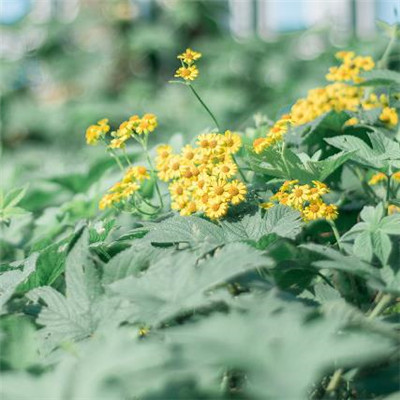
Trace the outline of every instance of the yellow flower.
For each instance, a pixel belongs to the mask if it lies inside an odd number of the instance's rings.
[[[181,60],[185,63],[189,65],[193,64],[192,63],[200,58],[201,58],[202,54],[193,50],[189,48],[187,48],[183,53],[177,56],[177,58]]]
[[[199,72],[196,66],[194,65],[186,67],[181,67],[176,71],[175,76],[175,77],[179,77],[182,78],[187,81],[192,81],[196,79],[199,73]]]
[[[328,189],[327,185],[322,182],[314,180],[312,182],[314,185],[314,187],[310,188],[310,197],[316,197],[321,196],[328,193],[329,191],[329,187]]]
[[[192,201],[189,201],[185,203],[185,205],[181,208],[180,213],[180,215],[184,216],[188,216],[196,212],[197,212],[197,207],[196,202]]]
[[[154,131],[157,126],[157,119],[155,115],[153,114],[145,114],[138,122],[136,128],[135,127],[135,132],[140,135],[143,134],[147,134]]]
[[[218,178],[225,179],[225,180],[231,178],[237,173],[238,169],[237,165],[231,160],[227,160],[216,165],[213,170],[213,175],[217,176]]]
[[[310,189],[309,185],[295,185],[292,190],[288,197],[288,200],[287,205],[292,206],[292,207],[297,209],[301,209],[301,208],[305,202],[309,200]]]
[[[234,133],[229,130],[226,130],[224,134],[222,142],[222,147],[230,154],[234,154],[238,152],[242,145],[241,137],[236,133]]]
[[[127,137],[122,137],[120,138],[116,138],[112,139],[108,147],[112,149],[117,149],[124,148],[125,146],[125,142],[127,139]]]
[[[269,146],[269,144],[267,140],[267,138],[258,138],[253,141],[253,148],[256,154],[259,154],[263,152],[263,150]]]
[[[169,158],[168,167],[168,180],[172,179],[179,178],[181,173],[181,168],[183,164],[182,161],[181,157],[178,155],[173,155]]]
[[[394,126],[397,125],[398,121],[398,115],[395,108],[388,107],[384,107],[379,117],[380,120],[384,123],[390,126]]]
[[[121,196],[122,198],[126,198],[130,197],[133,193],[139,190],[140,186],[135,182],[131,182],[131,183],[126,184],[122,191],[121,192]]]
[[[210,181],[208,193],[209,195],[212,199],[216,199],[222,201],[227,201],[230,196],[228,192],[228,185],[226,180],[220,179],[215,179],[215,178]]]
[[[187,201],[188,199],[187,193],[186,191],[187,189],[182,185],[180,181],[175,181],[169,185],[169,189],[172,200],[177,201]]]
[[[304,219],[309,220],[309,221],[319,219],[324,217],[325,216],[326,208],[326,204],[321,201],[317,201],[315,202],[311,202],[309,206],[305,207],[303,211],[302,212]]]
[[[335,220],[338,216],[338,210],[336,205],[331,204],[325,206],[324,217],[327,220]]]
[[[103,210],[103,209],[111,207],[115,202],[115,195],[111,193],[108,193],[103,196],[99,203],[99,209]]]
[[[274,207],[274,203],[272,202],[264,202],[260,204],[259,203],[259,207],[265,209],[269,209],[273,207]]]
[[[227,203],[219,199],[211,199],[205,212],[206,216],[210,218],[211,219],[219,219],[226,215],[228,210],[228,206]]]
[[[400,182],[400,171],[398,171],[392,174],[392,179],[394,179],[396,181]]]
[[[354,117],[353,117],[349,119],[345,122],[344,126],[353,126],[359,123],[359,122],[358,118]]]
[[[195,158],[196,154],[196,151],[191,145],[187,145],[183,147],[181,153],[182,157],[189,161],[191,161]]]
[[[139,181],[142,181],[150,178],[149,174],[146,167],[142,166],[132,166],[134,167],[130,167],[126,174],[127,177],[132,177]]]
[[[395,205],[389,205],[388,208],[388,214],[391,215],[396,213],[400,213],[400,207],[399,207]]]
[[[86,133],[86,138],[87,144],[91,145],[95,145],[97,144],[99,139],[103,136],[110,130],[110,126],[108,124],[108,119],[102,119],[97,122],[97,125],[92,125],[87,128]]]
[[[387,176],[383,173],[382,172],[378,172],[372,176],[368,182],[371,185],[375,185],[382,181],[383,181],[387,180]]]
[[[227,190],[229,194],[229,199],[232,204],[235,205],[239,204],[240,202],[244,201],[247,191],[245,184],[238,180],[233,180],[227,184]]]

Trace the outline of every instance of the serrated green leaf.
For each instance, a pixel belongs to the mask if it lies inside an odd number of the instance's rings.
[[[33,254],[22,263],[23,267],[22,271],[18,269],[8,271],[4,272],[0,275],[0,314],[6,313],[6,309],[4,307],[15,291],[16,291],[17,287],[27,280],[31,274],[35,271],[38,254]]]
[[[220,222],[226,236],[226,241],[240,241],[244,240],[259,241],[263,236],[274,233],[279,236],[294,239],[300,231],[302,224],[300,214],[296,211],[282,205],[278,205],[265,211],[264,217],[260,211],[253,215],[246,214],[243,218],[232,222],[226,221]]]
[[[109,288],[112,292],[130,300],[135,306],[135,320],[149,324],[156,325],[173,317],[186,312],[194,310],[207,305],[215,300],[206,296],[206,291],[228,281],[238,275],[250,270],[271,265],[271,260],[263,256],[262,253],[244,244],[230,244],[218,251],[215,256],[207,259],[196,266],[197,257],[193,254],[188,252],[180,252],[164,257],[157,262],[140,278],[130,276],[123,280],[112,283]]]

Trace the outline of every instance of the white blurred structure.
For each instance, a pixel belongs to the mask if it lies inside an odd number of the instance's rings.
[[[230,18],[230,24],[232,33],[239,38],[243,38],[256,35],[266,40],[272,39],[281,33],[315,27],[329,27],[332,32],[333,39],[346,37],[354,33],[361,38],[368,38],[374,35],[376,27],[375,20],[380,19],[388,23],[400,22],[399,16],[396,16],[395,9],[400,15],[400,2],[396,0],[229,0]]]

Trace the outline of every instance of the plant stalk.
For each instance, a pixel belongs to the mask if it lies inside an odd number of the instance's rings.
[[[213,120],[219,132],[221,132],[221,129],[217,120],[213,113],[211,111],[201,98],[193,86],[189,83],[188,85],[192,91],[195,96],[207,112]]]

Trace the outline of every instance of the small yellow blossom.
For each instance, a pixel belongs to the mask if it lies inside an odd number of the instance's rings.
[[[193,51],[192,49],[188,48],[183,53],[177,56],[177,58],[181,60],[188,65],[194,64],[192,63],[200,58],[201,58],[202,54],[199,52]]]
[[[210,218],[211,219],[219,219],[226,215],[228,210],[228,206],[227,203],[219,199],[212,199],[207,207],[205,212],[206,216]]]
[[[390,126],[396,126],[398,122],[398,115],[395,108],[388,107],[384,107],[379,117],[380,120],[384,123],[389,125]]]
[[[262,202],[264,203],[260,203],[259,206],[261,208],[265,209],[269,209],[273,207],[274,207],[274,203],[272,202]]]
[[[382,181],[383,181],[387,180],[387,176],[383,173],[382,172],[378,172],[372,176],[368,182],[371,185],[375,185]]]
[[[388,214],[391,215],[396,213],[400,213],[400,207],[399,207],[395,205],[389,205],[388,208]]]
[[[317,181],[312,181],[312,185],[308,184],[303,185],[299,185],[297,180],[292,180],[290,181],[285,181],[277,193],[274,194],[270,199],[272,203],[267,203],[269,207],[274,201],[278,201],[279,203],[293,208],[299,211],[306,222],[320,219],[333,220],[337,218],[338,214],[337,206],[331,204],[327,204],[323,201],[322,196],[329,192],[329,188],[323,182]]]
[[[160,179],[170,183],[169,189],[172,202],[170,207],[184,216],[199,212],[203,212],[208,217],[212,219],[219,219],[226,215],[230,205],[236,205],[245,200],[247,189],[245,184],[237,179],[234,179],[239,168],[233,158],[233,154],[241,148],[241,140],[238,134],[227,131],[223,134],[217,133],[209,133],[198,135],[195,146],[185,145],[178,154],[174,154],[169,146],[162,145],[157,148],[156,168]]]
[[[358,124],[359,123],[359,119],[355,117],[353,117],[349,119],[345,122],[345,124],[343,125],[348,126],[353,126]]]
[[[95,145],[97,144],[99,139],[103,136],[110,130],[110,126],[108,124],[108,119],[102,119],[97,122],[97,125],[92,125],[87,128],[86,133],[86,138],[87,144],[91,145]]]
[[[177,77],[183,78],[186,81],[191,81],[195,80],[198,76],[199,72],[196,66],[194,65],[186,67],[180,67],[176,72],[174,76]]]

